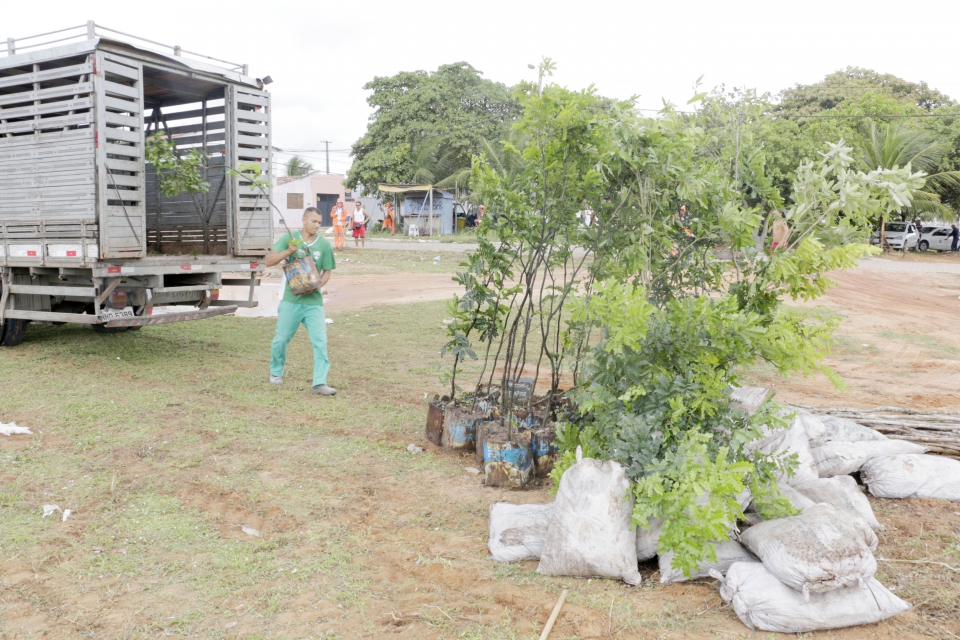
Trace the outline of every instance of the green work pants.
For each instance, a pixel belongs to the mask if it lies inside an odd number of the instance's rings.
[[[328,358],[326,322],[323,306],[314,304],[299,304],[281,300],[279,305],[275,336],[271,348],[270,374],[274,376],[283,376],[287,347],[298,329],[301,323],[306,327],[313,347],[314,357],[313,386],[327,384],[327,377],[330,367],[330,362]]]

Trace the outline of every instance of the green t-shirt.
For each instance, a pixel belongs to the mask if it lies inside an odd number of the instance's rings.
[[[331,271],[336,268],[334,254],[331,244],[324,238],[318,234],[313,242],[305,245],[320,272]],[[310,294],[298,296],[292,293],[288,284],[285,279],[283,301],[301,304],[323,305],[322,292],[318,290]],[[273,251],[281,252],[287,250],[292,234],[286,233],[272,247]],[[292,237],[297,240],[302,240],[302,232],[293,232]],[[286,259],[294,258],[296,254]]]

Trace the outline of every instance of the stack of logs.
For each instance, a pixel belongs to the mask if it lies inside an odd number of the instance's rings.
[[[845,407],[831,408],[808,407],[799,405],[792,405],[809,411],[815,414],[826,414],[840,418],[845,418],[874,429],[891,438],[909,441],[926,447],[932,452],[960,459],[960,411],[934,410],[925,411],[912,409],[884,406],[871,409],[858,409]]]

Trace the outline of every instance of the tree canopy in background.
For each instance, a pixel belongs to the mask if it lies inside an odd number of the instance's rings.
[[[373,92],[367,103],[374,108],[367,131],[353,146],[354,162],[347,174],[346,185],[355,189],[362,184],[369,193],[381,182],[439,181],[471,166],[472,156],[481,152],[483,140],[498,141],[506,136],[521,109],[507,86],[483,78],[481,72],[464,62],[441,66],[436,72],[402,72],[390,77],[377,77],[363,87]]]
[[[946,117],[960,114],[960,107],[951,98],[922,82],[911,82],[891,75],[860,68],[850,67],[828,75],[821,82],[791,87],[774,96],[736,89],[729,91],[722,86],[709,95],[696,117],[698,123],[716,131],[731,129],[748,130],[757,143],[752,161],[763,165],[768,182],[786,197],[790,195],[797,168],[802,162],[818,160],[824,141],[844,141],[856,150],[856,168],[866,171],[876,168],[876,164],[867,161],[871,135],[885,135],[890,128],[890,139],[914,135],[933,143],[944,153],[924,154],[922,169],[930,174],[960,171],[960,118]],[[918,215],[952,218],[960,205],[960,189],[948,179],[931,186],[932,200],[920,195],[915,210],[905,210],[900,214],[908,218]],[[744,180],[757,173],[749,170]]]
[[[778,111],[792,113],[816,114],[831,109],[844,110],[855,104],[864,105],[863,96],[882,97],[902,108],[913,111],[933,113],[937,108],[956,104],[951,98],[922,82],[914,83],[890,74],[881,74],[871,70],[854,67],[828,74],[822,81],[809,85],[797,85],[781,92]]]
[[[843,142],[854,149],[854,168],[867,172],[880,166],[870,160],[869,146],[876,144],[878,135],[890,140],[913,137],[928,142],[929,150],[913,163],[930,175],[938,174],[917,197],[915,206],[898,213],[901,217],[953,219],[960,208],[960,182],[953,179],[960,170],[960,104],[924,82],[915,82],[863,68],[849,67],[812,84],[793,86],[774,96],[749,90],[720,87],[702,94],[696,113],[680,112],[691,126],[701,127],[714,137],[714,153],[737,147],[750,151],[730,158],[734,178],[748,202],[778,209],[791,197],[798,167],[805,162],[820,160],[824,141]],[[493,163],[516,160],[503,150],[520,142],[513,125],[521,116],[520,93],[486,78],[469,64],[462,62],[442,66],[435,72],[416,71],[376,78],[364,87],[372,92],[367,102],[374,108],[366,134],[353,145],[354,161],[345,181],[351,189],[363,185],[371,193],[379,182],[426,182],[471,191],[471,157],[483,155]],[[615,102],[596,95],[598,105],[609,111]]]

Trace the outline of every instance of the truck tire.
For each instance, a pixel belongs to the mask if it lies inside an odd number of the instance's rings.
[[[21,344],[24,338],[27,320],[13,319],[7,319],[0,323],[0,347],[12,347]],[[0,294],[2,294],[2,285],[0,285]]]
[[[25,330],[28,321],[17,319],[7,319],[0,326],[0,347],[13,347],[21,344],[25,336]]]

